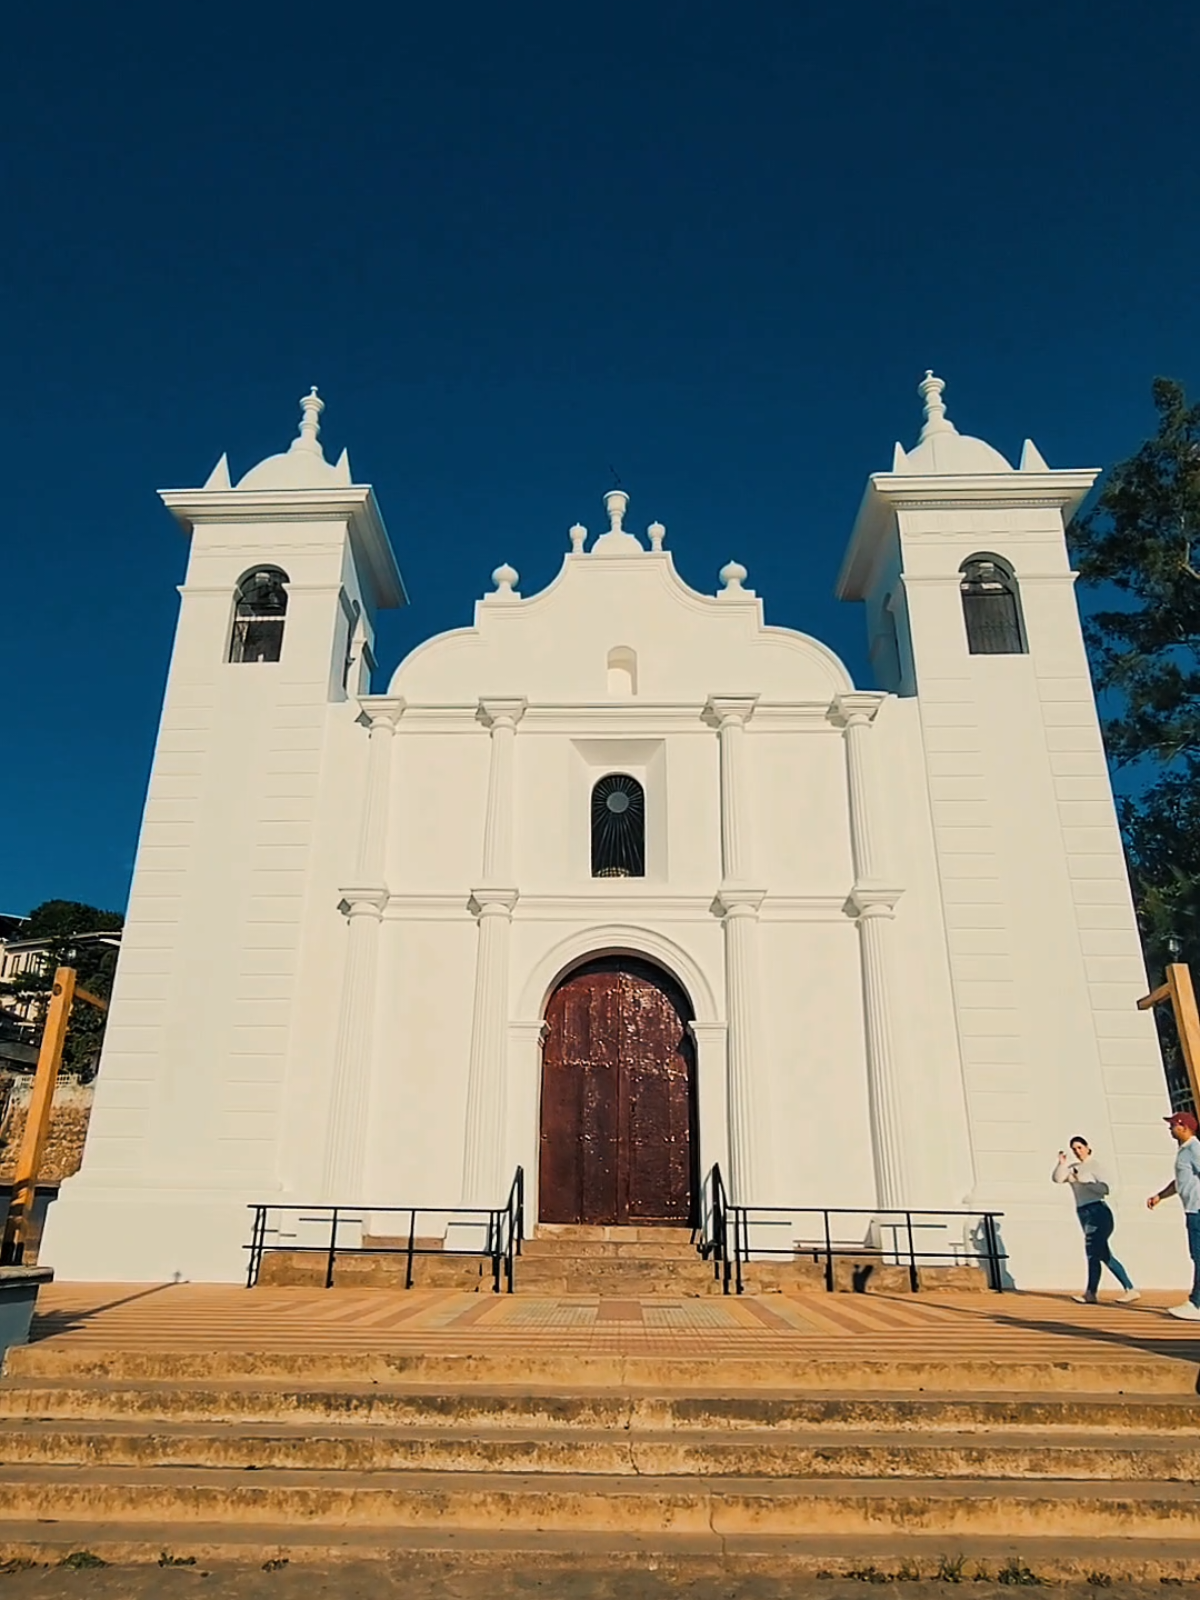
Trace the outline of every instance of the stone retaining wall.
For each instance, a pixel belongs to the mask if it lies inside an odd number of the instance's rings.
[[[94,1085],[65,1080],[58,1085],[52,1110],[49,1134],[40,1177],[41,1182],[59,1181],[74,1174],[80,1168],[94,1093]],[[7,1113],[0,1131],[0,1182],[12,1181],[32,1090],[32,1077],[20,1076],[15,1082]]]

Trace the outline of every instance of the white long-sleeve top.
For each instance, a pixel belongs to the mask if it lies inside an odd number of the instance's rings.
[[[1077,1208],[1105,1199],[1110,1188],[1106,1175],[1094,1157],[1090,1157],[1081,1162],[1073,1159],[1059,1160],[1052,1174],[1052,1182],[1070,1184]]]

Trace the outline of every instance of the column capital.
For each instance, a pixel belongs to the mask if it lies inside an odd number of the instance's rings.
[[[728,1026],[727,1022],[709,1023],[702,1023],[692,1020],[686,1026],[699,1047],[710,1044],[714,1046],[723,1046],[726,1040],[728,1032]]]
[[[766,890],[744,886],[724,885],[718,892],[713,902],[713,909],[716,914],[724,918],[743,916],[757,917],[759,909],[766,896]]]
[[[338,907],[349,920],[362,915],[379,920],[390,898],[389,890],[382,884],[369,885],[357,885],[339,888]]]
[[[881,693],[866,691],[851,691],[836,695],[830,705],[827,715],[835,725],[848,728],[869,725],[874,719],[881,705],[887,696]]]
[[[480,886],[472,889],[468,901],[468,908],[473,916],[480,918],[491,915],[503,915],[509,918],[519,898],[519,892],[515,887],[493,886]]]
[[[847,908],[851,914],[864,919],[874,917],[893,918],[896,906],[905,891],[901,888],[884,884],[862,882],[853,887],[847,900]]]
[[[549,1025],[544,1019],[534,1020],[510,1021],[508,1025],[508,1034],[510,1039],[522,1044],[541,1046],[549,1032]]]
[[[731,724],[743,726],[749,721],[760,697],[757,693],[744,695],[709,695],[702,713],[703,720],[711,726],[719,730]]]
[[[521,719],[527,707],[527,699],[522,697],[479,699],[477,711],[477,719],[491,730],[504,727],[514,728]]]
[[[372,733],[379,732],[392,733],[406,709],[406,701],[401,697],[362,697],[359,702],[362,715],[366,720]]]

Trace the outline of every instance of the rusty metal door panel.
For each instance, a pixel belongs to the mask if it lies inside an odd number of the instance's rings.
[[[617,1224],[632,1222],[689,1222],[694,1205],[694,1057],[685,996],[671,980],[652,965],[629,958],[605,958],[577,971],[556,990],[547,1011],[548,1034],[544,1051],[540,1172],[540,1215],[545,1221]]]

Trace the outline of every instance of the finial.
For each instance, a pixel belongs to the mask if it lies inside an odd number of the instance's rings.
[[[949,432],[953,433],[957,431],[947,417],[942,395],[945,387],[945,381],[935,376],[932,369],[927,369],[925,376],[917,389],[924,403],[925,419],[920,435],[921,441],[935,433]]]
[[[648,526],[647,531],[652,551],[661,552],[666,531],[665,525],[658,521],[654,521]]]
[[[746,567],[735,561],[730,561],[720,571],[719,575],[723,588],[721,597],[726,599],[739,598],[750,592],[743,588],[744,581],[748,574]]]
[[[587,535],[587,528],[580,523],[576,523],[568,530],[571,543],[572,553],[577,554],[583,553],[584,545]]]
[[[623,517],[628,506],[629,498],[628,494],[620,489],[613,489],[604,494],[604,501],[610,520],[610,532],[619,534],[623,532]]]
[[[321,447],[318,441],[320,426],[320,416],[324,409],[324,403],[319,397],[316,386],[312,386],[310,393],[301,399],[300,404],[302,416],[298,437],[292,448],[301,448],[321,452]]]
[[[510,564],[504,563],[496,568],[492,574],[493,581],[496,586],[496,591],[490,598],[495,600],[519,598],[515,587],[519,579],[519,574]]]

